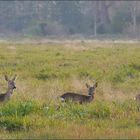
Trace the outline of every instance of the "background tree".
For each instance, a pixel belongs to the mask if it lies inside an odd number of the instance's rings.
[[[54,35],[74,35],[78,34],[86,36],[92,35],[96,36],[112,34],[116,35],[121,34],[129,36],[134,37],[138,36],[140,32],[140,2],[138,1],[79,1],[19,1],[0,1],[0,36],[4,35],[7,36],[12,35],[10,36],[23,35],[41,36]]]

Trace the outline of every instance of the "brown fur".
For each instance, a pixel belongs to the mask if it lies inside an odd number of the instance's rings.
[[[95,92],[96,86],[97,88],[97,83],[94,84],[96,85],[90,86],[87,84],[86,85],[88,89],[88,96],[86,95],[81,95],[77,93],[67,92],[60,96],[62,100],[63,99],[65,101],[69,101],[69,100],[80,103],[80,104],[85,103],[90,103],[94,98]]]
[[[13,90],[14,89],[16,88],[14,81],[16,77],[16,76],[11,80],[10,81],[6,75],[5,74],[5,79],[8,83],[8,88],[6,92],[2,94],[0,94],[0,102],[2,102],[10,99],[11,94],[12,96]]]

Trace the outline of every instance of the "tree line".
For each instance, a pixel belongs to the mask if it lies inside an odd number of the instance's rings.
[[[139,30],[140,22],[140,1],[0,1],[0,34],[8,35],[10,34],[14,35],[18,34],[25,35],[41,36],[58,35],[72,35],[79,34],[88,36],[89,35],[94,35],[92,36],[111,34],[118,35],[116,34],[128,35],[134,37],[139,35],[140,29]]]

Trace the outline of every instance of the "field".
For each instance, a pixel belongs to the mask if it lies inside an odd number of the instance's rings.
[[[16,84],[17,88],[12,96],[10,101],[2,103],[0,103],[0,138],[6,139],[10,138],[41,138],[48,139],[52,138],[56,139],[71,138],[81,139],[88,138],[121,138],[130,139],[135,138],[140,139],[140,104],[133,100],[136,94],[140,93],[140,43],[123,43],[91,42],[86,42],[83,41],[79,42],[72,42],[24,43],[2,42],[0,44],[0,93],[6,92],[7,84],[4,78],[4,73],[11,77],[15,74],[17,74]],[[61,103],[59,99],[60,95],[67,91],[78,92],[82,94],[87,94],[85,83],[92,84],[97,81],[98,85],[94,101],[92,103],[83,105],[71,103]]]

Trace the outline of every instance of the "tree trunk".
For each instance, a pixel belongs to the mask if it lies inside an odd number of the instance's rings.
[[[108,27],[110,23],[109,12],[108,11],[109,7],[112,5],[108,6],[110,5],[107,5],[106,1],[100,1],[98,2],[99,4],[99,8],[100,14],[99,12],[100,20],[100,27],[101,27],[103,31],[101,32],[106,32],[107,31],[107,27]]]
[[[97,34],[97,1],[94,1],[94,7],[95,5],[94,10],[94,35],[96,38]]]
[[[137,24],[136,23],[136,3],[134,2],[132,9],[132,18],[133,22],[132,20],[133,28],[133,34],[135,38],[137,34],[136,29]]]

